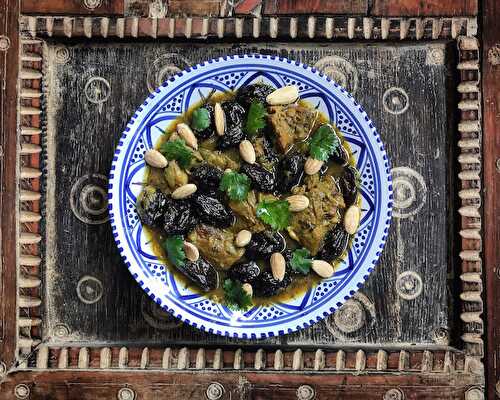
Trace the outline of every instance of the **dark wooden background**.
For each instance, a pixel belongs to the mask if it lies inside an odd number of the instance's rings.
[[[324,321],[305,331],[259,343],[268,344],[329,346],[348,343],[417,344],[448,344],[457,325],[453,305],[454,265],[452,243],[456,242],[453,214],[454,172],[452,168],[454,111],[454,49],[445,43],[356,45],[352,44],[257,44],[252,45],[145,43],[85,46],[54,42],[49,44],[45,77],[48,132],[45,151],[48,156],[45,201],[45,232],[55,232],[45,250],[44,337],[51,343],[72,342],[118,344],[208,344],[237,343],[233,340],[205,334],[172,320],[147,299],[121,262],[108,223],[88,224],[77,218],[70,205],[70,197],[76,198],[76,214],[94,220],[105,219],[105,215],[89,215],[78,201],[81,186],[91,184],[104,187],[106,182],[92,174],[107,175],[118,138],[132,113],[148,94],[148,78],[153,87],[159,71],[166,67],[168,71],[225,54],[261,51],[297,59],[312,65],[330,55],[330,72],[347,78],[347,86],[373,119],[384,141],[397,177],[410,182],[416,190],[416,198],[410,206],[399,210],[403,217],[394,217],[388,242],[378,267],[351,306],[355,317],[362,316],[359,328],[342,324],[348,320],[328,319],[329,330]],[[397,294],[398,276],[405,271],[417,272],[423,282],[422,291],[415,299],[407,300]],[[82,302],[76,292],[92,301],[102,290],[102,298],[93,304]],[[384,93],[391,88],[401,88],[407,95],[407,99],[397,91],[388,91],[384,107]],[[404,184],[399,195],[401,201],[408,195]],[[407,108],[402,114],[394,114],[408,101]],[[414,175],[422,176],[426,190]]]

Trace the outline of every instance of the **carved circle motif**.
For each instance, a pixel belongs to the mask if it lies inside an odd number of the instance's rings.
[[[66,325],[62,324],[58,324],[54,326],[54,336],[56,336],[58,338],[64,338],[68,336],[70,332],[69,328]]]
[[[146,295],[144,294],[141,301],[141,312],[145,320],[148,324],[154,328],[161,330],[168,330],[179,326],[183,323],[181,321],[172,316],[172,314],[168,313]]]
[[[219,383],[215,382],[210,384],[206,390],[206,396],[208,400],[218,400],[222,398],[224,394],[225,391],[223,386]]]
[[[136,396],[135,392],[132,389],[128,388],[121,388],[118,392],[117,396],[118,400],[134,400]]]
[[[153,61],[147,71],[147,83],[148,89],[152,94],[157,87],[161,86],[161,84],[171,76],[176,74],[189,66],[189,62],[182,56],[176,53],[167,53],[160,56]]]
[[[376,318],[374,305],[369,298],[360,292],[357,292],[353,297],[345,302],[332,316],[328,317],[325,321],[326,326],[332,335],[339,339],[346,340],[354,340],[360,336],[361,332],[371,328],[374,324]]]
[[[309,385],[301,385],[297,390],[296,394],[298,400],[310,400],[314,399],[315,395],[315,391],[314,388]]]
[[[365,322],[365,313],[362,306],[359,302],[351,300],[347,300],[334,314],[333,316],[335,323],[339,329],[345,333],[352,333],[362,328]]]
[[[405,271],[399,275],[396,281],[396,291],[400,297],[406,300],[412,300],[418,297],[422,293],[423,287],[423,283],[420,275],[413,271]]]
[[[391,114],[398,115],[404,113],[408,109],[409,105],[409,97],[405,90],[401,88],[397,87],[391,87],[384,92],[382,100],[383,106],[386,111]]]
[[[5,374],[7,372],[7,368],[5,363],[4,362],[0,362],[0,376]]]
[[[445,54],[443,49],[442,48],[434,47],[435,48],[430,48],[427,54],[427,64],[432,65],[442,65],[444,62],[445,58]]]
[[[476,387],[472,388],[471,388],[465,392],[465,400],[484,400],[484,392],[480,389]]]
[[[10,46],[10,40],[7,36],[1,35],[0,38],[0,51],[7,51]]]
[[[102,4],[102,0],[83,0],[83,5],[87,8],[91,10],[93,10],[100,7]]]
[[[448,345],[447,344],[449,343],[449,339],[448,330],[447,329],[443,327],[439,327],[434,330],[432,334],[433,340],[436,344]]]
[[[100,280],[94,277],[90,276],[83,276],[79,281],[76,289],[78,298],[85,304],[91,304],[95,303],[100,300],[103,294],[103,286]]]
[[[103,111],[102,110],[102,106],[109,98],[111,94],[111,86],[109,82],[105,78],[99,77],[91,77],[86,83],[84,89],[84,93],[88,101],[94,104],[98,105],[99,112]]]
[[[14,391],[15,397],[19,399],[26,399],[28,398],[30,394],[30,390],[28,386],[25,384],[19,384],[15,386]]]
[[[395,388],[388,390],[384,395],[383,400],[404,400],[404,394],[400,389]]]
[[[358,72],[354,65],[345,58],[338,56],[328,56],[319,60],[314,66],[316,68],[320,70],[352,94],[356,92],[358,85],[359,78],[358,77]]]
[[[74,183],[70,193],[70,206],[75,216],[82,222],[93,225],[102,224],[108,221],[109,217],[107,207],[107,194],[105,189],[108,183],[107,179],[104,175],[98,174],[89,174],[81,177]]]
[[[70,59],[70,52],[68,48],[61,46],[60,46],[55,49],[55,61],[59,64],[66,64]]]
[[[407,167],[397,167],[392,169],[394,201],[393,216],[400,218],[407,218],[418,213],[425,203],[427,192],[427,187],[423,178],[419,173],[412,169]]]

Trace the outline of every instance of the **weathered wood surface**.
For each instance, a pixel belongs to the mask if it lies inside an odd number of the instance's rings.
[[[274,399],[285,400],[308,399],[323,400],[338,399],[349,400],[362,399],[371,400],[390,399],[423,400],[434,399],[463,400],[465,392],[479,390],[474,387],[478,381],[472,376],[465,376],[450,374],[401,375],[374,374],[369,376],[350,374],[293,374],[233,372],[215,373],[202,373],[198,371],[158,372],[147,371],[130,373],[115,371],[111,372],[75,371],[68,370],[57,372],[23,372],[9,376],[0,388],[3,400],[16,400],[20,398],[15,393],[28,393],[30,400],[63,399],[93,400],[98,399],[127,399],[156,400],[181,399],[204,400],[208,399],[267,400]],[[478,399],[482,397],[472,397],[473,393],[466,399]]]
[[[19,9],[17,0],[5,0],[0,3],[0,162],[0,303],[0,376],[13,364],[16,336],[16,282],[17,212],[17,151],[18,147],[17,128],[17,93],[18,57],[19,47],[17,14]]]
[[[58,15],[62,14],[79,15],[123,15],[124,11],[123,0],[21,0],[21,12],[29,14],[53,14]]]
[[[484,161],[483,159],[485,196],[484,213],[484,263],[486,279],[487,339],[487,366],[488,398],[492,399],[500,396],[500,298],[498,294],[500,290],[500,132],[500,29],[498,22],[500,15],[500,2],[493,0],[484,1],[483,33],[483,50],[482,57],[483,69],[482,84],[484,109],[483,114],[484,124],[483,143]]]
[[[391,0],[374,0],[371,6],[370,15],[379,16],[461,16],[477,15],[479,2],[475,0]]]
[[[155,86],[159,75],[207,59],[231,53],[259,51],[287,56],[322,68],[346,86],[365,108],[374,121],[384,141],[393,166],[397,215],[394,219],[387,245],[378,267],[365,286],[340,314],[299,333],[258,343],[265,344],[329,346],[366,343],[390,346],[410,344],[444,345],[451,342],[456,319],[450,306],[454,304],[454,243],[458,243],[455,235],[453,199],[454,188],[452,163],[455,138],[451,133],[453,125],[453,52],[443,43],[428,45],[381,45],[377,46],[345,45],[252,45],[124,44],[120,45],[68,46],[55,43],[49,46],[46,76],[48,125],[47,154],[46,232],[55,232],[46,244],[44,337],[51,343],[82,342],[88,345],[94,343],[191,344],[237,344],[234,340],[204,334],[187,326],[179,326],[147,299],[121,262],[108,224],[88,224],[89,220],[98,222],[106,216],[85,213],[85,207],[103,207],[100,191],[95,191],[83,208],[78,199],[84,183],[103,187],[105,183],[100,176],[81,177],[91,174],[107,175],[116,143],[130,116],[148,94],[148,84]],[[77,200],[72,209],[70,202],[72,187]]]
[[[341,14],[368,15],[368,0],[343,0],[339,1],[319,0],[267,0],[262,3],[264,3],[263,14],[268,15],[273,15],[312,14]]]

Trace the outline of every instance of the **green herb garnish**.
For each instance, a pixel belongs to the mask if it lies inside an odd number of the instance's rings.
[[[231,200],[242,201],[246,200],[249,192],[251,182],[247,175],[238,173],[233,171],[229,171],[224,173],[219,186],[220,190],[225,191],[228,195]]]
[[[285,229],[289,224],[290,215],[289,206],[289,202],[285,200],[267,201],[263,201],[258,203],[256,209],[256,215],[264,222],[268,224],[275,230]]]
[[[176,236],[171,236],[166,239],[163,243],[163,247],[167,254],[169,261],[177,267],[185,265],[184,239],[179,235],[174,235]]]
[[[160,148],[160,152],[164,154],[168,160],[176,160],[182,168],[186,168],[190,165],[193,155],[191,151],[185,144],[185,140],[178,138],[180,139],[171,140],[166,142],[162,144]]]
[[[311,255],[308,249],[303,248],[294,250],[292,254],[292,258],[290,262],[292,269],[305,275],[308,274],[312,265],[312,260],[310,257]]]
[[[232,310],[240,310],[245,311],[252,306],[252,300],[250,296],[243,290],[242,285],[238,281],[234,281],[230,279],[226,279],[223,284],[223,288],[225,297],[225,303],[228,308]]]
[[[251,136],[257,135],[259,131],[265,127],[266,123],[266,119],[267,113],[265,108],[263,104],[259,102],[254,101],[250,106],[247,116],[245,127],[245,132]]]
[[[197,131],[202,131],[209,127],[210,123],[210,116],[208,111],[206,108],[200,107],[202,108],[195,109],[192,114],[191,125],[192,128]]]
[[[326,161],[341,144],[339,139],[337,135],[333,129],[330,125],[324,124],[318,128],[311,138],[310,143],[310,149],[309,149],[311,157],[317,160]]]

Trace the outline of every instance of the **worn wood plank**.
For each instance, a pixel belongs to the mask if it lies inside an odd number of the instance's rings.
[[[17,201],[17,151],[18,147],[17,138],[17,83],[19,55],[19,49],[18,14],[19,8],[17,0],[5,0],[0,3],[0,38],[3,48],[0,53],[0,185],[0,286],[0,370],[4,368],[8,370],[14,364],[16,343],[16,320],[17,316],[16,301],[16,268],[17,226],[16,219],[18,206]]]
[[[229,344],[246,343],[205,334],[171,320],[150,302],[122,265],[108,224],[90,225],[77,218],[68,205],[68,195],[81,177],[88,174],[108,174],[115,144],[129,117],[148,94],[147,87],[159,84],[158,75],[207,59],[227,54],[261,51],[297,59],[323,69],[345,85],[365,108],[379,129],[398,179],[399,216],[394,220],[387,246],[379,265],[362,290],[337,317],[295,334],[262,342],[268,344],[329,346],[353,343],[378,343],[403,345],[408,343],[447,344],[453,328],[453,318],[448,307],[450,286],[447,275],[453,268],[453,171],[450,167],[454,139],[450,132],[453,122],[453,98],[449,96],[453,66],[452,53],[445,44],[359,46],[355,45],[264,44],[242,45],[140,44],[73,46],[65,47],[70,58],[62,65],[60,43],[49,47],[47,86],[52,89],[48,91],[49,138],[53,159],[48,165],[47,182],[48,187],[46,229],[56,232],[56,244],[47,248],[47,305],[45,334],[57,342],[83,341],[87,342],[168,344]],[[79,282],[88,274],[100,282],[85,281],[82,287],[102,292],[102,298],[91,305],[84,303],[74,295]],[[53,335],[58,324],[67,325],[67,333],[59,338]],[[101,185],[96,177],[86,182]],[[417,275],[400,275],[410,270]],[[67,231],[72,233],[72,239],[67,241]],[[81,217],[82,210],[77,207],[75,212]]]
[[[322,0],[265,0],[264,3],[263,14],[268,15],[272,15],[319,14],[357,14],[366,15],[368,10],[368,0],[340,0],[336,1]]]
[[[378,400],[384,398],[397,398],[412,400],[439,399],[462,400],[466,391],[472,386],[480,384],[477,378],[472,375],[428,374],[373,374],[367,375],[327,373],[314,374],[268,373],[257,373],[226,371],[222,374],[210,372],[201,373],[195,370],[182,372],[148,371],[141,372],[137,371],[130,372],[106,371],[99,372],[66,370],[57,373],[40,371],[22,372],[10,376],[0,387],[0,393],[5,400],[16,400],[15,391],[16,384],[26,385],[30,392],[30,399],[39,400],[50,398],[59,399],[71,399],[76,398],[84,400],[127,398],[135,398],[143,400],[156,400],[179,399],[206,400],[209,386],[215,383],[223,392],[220,399],[227,400],[231,399],[254,400],[313,398],[317,400],[328,400],[333,398]],[[315,397],[298,397],[297,392],[300,387],[300,393],[316,393]],[[118,394],[124,392],[132,396],[126,397]]]
[[[424,1],[418,0],[374,0],[371,9],[370,14],[374,16],[392,16],[396,17],[403,16],[474,16],[478,14],[478,0],[428,0]]]
[[[216,16],[220,15],[221,7],[224,0],[170,0],[168,6],[168,13],[171,15],[184,15],[209,16]]]
[[[484,264],[486,280],[487,338],[486,342],[487,368],[487,397],[492,399],[500,394],[500,367],[498,363],[500,356],[500,332],[498,328],[500,323],[500,299],[498,295],[500,288],[500,162],[500,65],[500,27],[498,23],[500,16],[500,2],[493,0],[486,0],[483,4],[484,9],[482,37],[483,41],[482,60],[483,67],[482,78],[483,101],[484,107],[483,116],[484,122],[483,145],[483,158],[485,198],[484,209]]]
[[[103,0],[99,1],[89,0],[21,0],[21,12],[27,14],[40,14],[49,15],[53,14],[60,15],[80,15],[84,14],[93,15],[123,15],[124,10],[123,5],[123,0]]]

